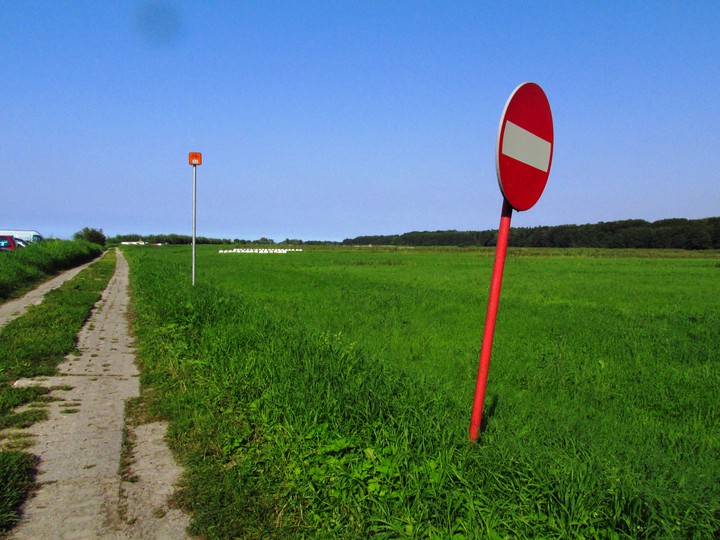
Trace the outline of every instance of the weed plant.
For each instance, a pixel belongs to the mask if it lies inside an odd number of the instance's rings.
[[[233,257],[199,250],[197,287],[189,286],[189,251],[183,248],[128,250],[144,383],[154,387],[153,411],[171,420],[172,445],[188,468],[181,500],[193,514],[192,531],[213,538],[708,538],[720,536],[720,406],[717,401],[720,278],[715,260],[587,257],[512,257],[508,260],[481,440],[473,445],[466,440],[492,253],[310,251],[295,255]]]
[[[60,271],[72,268],[89,261],[102,253],[102,246],[81,241],[47,240],[39,243],[30,243],[27,247],[7,252],[0,252],[0,299],[6,299],[28,290],[31,286]]]
[[[14,388],[11,383],[20,378],[54,374],[56,366],[69,353],[75,349],[77,334],[109,281],[115,269],[115,253],[110,252],[59,288],[48,292],[40,305],[30,307],[26,314],[12,321],[0,329],[0,429],[26,427],[44,418],[44,410],[32,409],[20,413],[12,412],[15,408],[23,404],[40,400],[48,393],[48,389],[38,387]],[[0,450],[0,531],[7,529],[17,520],[17,510],[33,481],[34,469],[34,457],[26,454]]]

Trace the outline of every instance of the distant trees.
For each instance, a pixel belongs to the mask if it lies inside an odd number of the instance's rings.
[[[83,229],[73,234],[73,240],[82,240],[104,246],[106,242],[106,237],[103,233],[102,229],[97,229],[88,227],[84,227]]]
[[[192,237],[188,235],[168,234],[138,235],[140,234],[123,234],[111,238],[111,241],[116,243],[125,242],[131,242],[144,241],[150,243],[175,244],[188,244],[192,243]],[[199,242],[199,238],[195,239]]]
[[[510,233],[509,245],[516,247],[561,247],[632,248],[669,248],[695,250],[720,248],[720,217],[714,217],[696,220],[680,219],[669,219],[652,222],[641,220],[627,220],[611,222],[600,222],[596,224],[548,226],[528,228],[513,228]],[[343,241],[343,245],[451,246],[465,247],[470,246],[478,247],[495,245],[498,231],[449,231],[434,231],[412,232],[400,235],[374,236],[361,236]]]
[[[179,245],[192,243],[192,236],[188,235],[168,234],[152,234],[148,235],[130,234],[116,235],[110,239],[114,243],[142,241],[153,244],[162,244]],[[226,238],[212,238],[201,236],[196,236],[196,244],[249,244],[266,245],[275,244],[274,240],[264,237],[257,240],[245,240],[237,238],[233,240]],[[303,241],[296,241],[301,243]]]
[[[665,248],[695,250],[720,249],[720,216],[693,220],[678,218],[649,222],[639,219],[576,225],[545,226],[526,228],[511,228],[508,244],[513,247],[550,247],[629,248]],[[442,231],[417,231],[392,235],[367,235],[343,240],[342,245],[440,246],[475,247],[495,246],[497,239],[497,230],[473,231],[446,230]],[[143,240],[150,243],[175,244],[191,244],[192,238],[188,235],[166,234],[145,235],[127,234],[111,238],[111,242],[134,241]],[[265,236],[255,240],[196,237],[198,244],[239,244],[272,245],[277,242]],[[285,238],[279,245],[335,245],[339,242],[316,240],[305,240]],[[86,228],[75,235],[95,230]]]

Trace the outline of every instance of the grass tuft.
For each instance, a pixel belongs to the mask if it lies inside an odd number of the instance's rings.
[[[20,505],[33,485],[35,472],[35,460],[34,456],[18,451],[0,451],[0,532],[8,530],[19,518],[16,510]]]

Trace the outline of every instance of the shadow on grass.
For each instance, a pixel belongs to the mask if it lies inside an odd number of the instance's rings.
[[[483,410],[481,421],[480,430],[480,436],[478,439],[478,441],[487,429],[490,421],[493,417],[498,404],[499,399],[498,394],[493,394],[490,403]]]

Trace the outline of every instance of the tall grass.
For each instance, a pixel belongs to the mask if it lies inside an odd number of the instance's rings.
[[[91,260],[102,253],[102,246],[81,241],[47,240],[42,242],[29,244],[26,248],[20,248],[7,252],[0,252],[0,299],[7,299],[30,288],[31,286],[60,271],[75,267]]]
[[[492,260],[472,253],[398,255],[321,252],[304,254],[305,259],[218,258],[209,251],[199,257],[199,286],[189,287],[185,250],[148,251],[129,250],[144,383],[155,388],[155,410],[171,420],[171,442],[188,467],[182,501],[194,513],[193,530],[212,538],[503,538],[507,537],[630,538],[709,538],[720,533],[720,409],[716,399],[718,304],[707,301],[708,288],[717,287],[717,266],[707,261],[651,261],[576,258],[557,260],[525,258],[512,260],[507,269],[537,278],[534,289],[521,281],[504,292],[482,437],[478,445],[467,443],[467,427],[480,326],[470,329],[480,319],[487,280],[477,268],[489,269]],[[689,275],[697,278],[694,286],[679,286]],[[666,304],[676,294],[690,303]],[[634,279],[639,268],[645,279]]]

